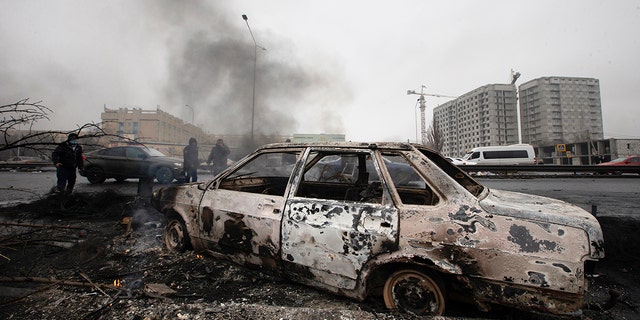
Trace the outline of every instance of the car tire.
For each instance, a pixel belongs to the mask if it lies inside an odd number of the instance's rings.
[[[85,170],[85,175],[90,184],[98,184],[102,183],[106,180],[106,176],[104,172],[104,170],[99,167],[98,167],[93,166],[86,169]]]
[[[171,183],[174,179],[174,175],[172,171],[169,167],[161,167],[157,169],[155,173],[155,177],[158,182],[163,184],[167,184]]]
[[[165,247],[170,251],[180,252],[184,252],[191,247],[190,240],[184,221],[180,217],[176,215],[172,215],[168,219],[164,234]]]
[[[412,269],[403,269],[392,274],[387,280],[384,286],[383,293],[384,301],[387,308],[392,309],[398,309],[419,316],[436,316],[444,314],[446,304],[444,295],[442,282],[437,275],[423,272]]]

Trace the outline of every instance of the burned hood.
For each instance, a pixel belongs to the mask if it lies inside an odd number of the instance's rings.
[[[551,224],[562,225],[582,229],[588,234],[591,247],[591,256],[594,258],[601,258],[605,256],[602,247],[604,242],[601,228],[595,217],[583,209],[575,205],[559,200],[541,196],[508,191],[491,189],[486,197],[479,202],[481,207],[487,212],[491,214],[505,216],[532,221],[544,224]]]

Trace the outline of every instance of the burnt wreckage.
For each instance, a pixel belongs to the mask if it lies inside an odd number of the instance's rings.
[[[271,270],[301,283],[360,300],[370,295],[381,296],[389,309],[398,308],[416,314],[439,315],[444,313],[448,298],[462,297],[486,311],[494,304],[559,315],[579,315],[587,286],[585,276],[586,265],[604,257],[602,231],[596,219],[579,207],[554,199],[486,188],[438,154],[423,146],[399,143],[336,143],[294,144],[288,143],[263,146],[208,182],[187,184],[161,188],[153,195],[153,206],[168,216],[164,242],[169,249],[183,251],[190,248],[239,263]]]

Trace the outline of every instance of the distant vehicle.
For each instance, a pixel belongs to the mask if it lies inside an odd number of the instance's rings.
[[[53,166],[53,163],[45,157],[25,156],[15,156],[10,158],[5,161],[0,161],[0,166],[2,166],[17,169],[37,169],[41,167]]]
[[[538,163],[536,159],[534,150],[532,145],[526,144],[514,144],[516,145],[500,146],[496,146],[480,147],[474,148],[466,154],[463,158],[466,161],[471,161],[475,162],[479,165],[533,165]]]
[[[608,162],[604,162],[597,165],[606,166],[640,166],[640,156],[628,156],[626,157],[622,157],[612,160]],[[614,171],[616,170],[609,172],[605,172],[611,174],[620,175],[623,173],[620,171]]]
[[[121,147],[106,148],[87,153],[85,154],[84,165],[84,169],[80,171],[80,175],[84,176],[92,184],[101,183],[109,178],[113,178],[117,181],[123,181],[129,178],[133,178],[154,177],[159,183],[170,183],[182,174],[182,159],[168,157],[159,151],[155,149],[142,146],[119,146]]]
[[[378,143],[341,142],[337,143],[287,143],[267,145],[246,156],[209,181],[166,186],[155,190],[151,204],[167,217],[164,239],[166,248],[180,252],[191,249],[251,267],[273,272],[304,284],[360,300],[379,297],[389,309],[399,309],[421,316],[444,315],[448,300],[474,301],[482,309],[497,304],[543,313],[572,316],[579,315],[587,285],[586,272],[594,262],[604,257],[602,230],[595,217],[579,207],[554,199],[486,188],[434,151],[423,146],[401,143]]]
[[[6,162],[6,163],[15,164],[47,164],[50,162],[46,159],[44,159],[40,157],[26,156],[18,156],[10,158]]]
[[[467,161],[461,158],[457,158],[447,157],[445,158],[450,162],[455,165],[474,165],[477,163],[472,161]]]

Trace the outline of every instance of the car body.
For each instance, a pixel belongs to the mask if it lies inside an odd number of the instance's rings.
[[[453,164],[457,166],[462,165],[475,165],[476,163],[477,162],[469,161],[465,160],[461,158],[458,158],[446,157],[447,160]]]
[[[370,295],[381,295],[387,307],[401,309],[417,314],[438,315],[444,313],[447,299],[462,295],[485,311],[494,303],[544,313],[575,315],[580,313],[586,285],[585,265],[604,257],[602,232],[598,221],[582,208],[554,199],[486,188],[437,153],[423,146],[403,143],[345,143],[273,144],[264,146],[237,162],[210,181],[163,187],[153,192],[152,205],[167,216],[165,244],[170,250],[183,251],[189,248],[246,265],[272,271],[301,283],[360,300]]]
[[[47,159],[43,155],[42,157],[26,156],[14,156],[1,163],[15,168],[35,168],[49,166],[53,165],[51,161]]]
[[[84,168],[79,171],[81,175],[87,178],[90,183],[101,183],[109,178],[113,178],[119,181],[123,181],[129,178],[139,178],[152,177],[161,183],[170,183],[176,178],[180,176],[182,171],[182,159],[169,157],[155,149],[139,145],[127,145],[101,149],[85,153],[83,162]]]
[[[606,162],[604,162],[597,165],[604,166],[640,166],[640,156],[635,155],[633,156],[622,157]],[[614,169],[615,170],[613,170],[609,172],[603,172],[606,173],[611,173],[617,175],[621,175],[623,171],[619,171]]]

